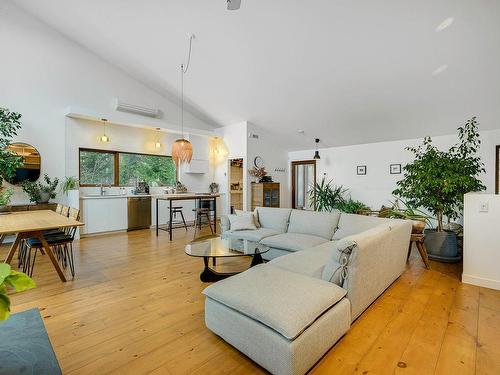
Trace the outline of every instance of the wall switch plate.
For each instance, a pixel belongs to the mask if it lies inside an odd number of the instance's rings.
[[[489,206],[487,201],[484,201],[480,203],[480,206],[479,211],[482,212],[488,212],[489,210]]]

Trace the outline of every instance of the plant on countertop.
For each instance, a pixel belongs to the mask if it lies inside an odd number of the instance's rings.
[[[17,168],[18,168],[22,161],[22,159],[12,152],[7,149],[11,142],[12,137],[16,136],[18,131],[21,127],[21,121],[20,123],[21,114],[14,112],[10,112],[8,109],[0,107],[0,190],[4,179],[9,179],[13,177]]]
[[[0,263],[0,321],[8,319],[10,312],[10,308],[11,304],[10,299],[7,294],[8,289],[12,288],[16,292],[20,292],[37,287],[34,282],[30,277],[23,273],[12,270],[10,265],[5,263]]]
[[[347,190],[340,186],[334,186],[332,180],[328,181],[323,177],[320,183],[316,182],[313,184],[308,192],[310,198],[314,203],[315,211],[326,212],[330,212],[335,209],[336,209],[338,205],[342,203],[344,200],[343,196]]]
[[[425,138],[422,145],[415,147],[406,147],[415,155],[415,160],[404,167],[404,178],[397,182],[397,189],[392,193],[407,200],[408,206],[414,208],[422,207],[436,216],[437,224],[436,232],[443,232],[444,217],[451,219],[457,219],[461,214],[463,207],[463,195],[469,192],[485,190],[485,188],[478,176],[485,171],[483,163],[477,154],[481,142],[479,138],[478,125],[475,116],[462,127],[458,127],[458,134],[459,142],[447,151],[441,151],[433,145],[430,137]]]
[[[68,191],[73,190],[78,190],[79,188],[79,179],[73,176],[68,176],[70,177],[65,177],[61,187],[64,194],[68,195]]]
[[[56,197],[56,188],[59,183],[59,179],[57,177],[51,180],[47,174],[44,174],[45,185],[40,182],[36,182],[26,181],[22,183],[22,188],[29,196],[30,202],[41,203],[45,203],[52,199]]]

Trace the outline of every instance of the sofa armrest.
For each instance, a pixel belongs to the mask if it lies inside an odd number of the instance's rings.
[[[222,215],[220,218],[221,232],[223,233],[230,230],[230,221],[228,215]]]
[[[393,220],[389,226],[384,227],[388,228],[377,235],[366,236],[362,235],[377,229],[370,230],[357,235],[357,246],[352,250],[347,267],[347,275],[342,286],[347,290],[347,297],[350,301],[352,306],[352,320],[356,318],[403,273],[406,267],[406,261],[413,222],[406,220]]]

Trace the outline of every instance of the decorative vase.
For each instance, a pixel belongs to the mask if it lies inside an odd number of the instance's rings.
[[[461,260],[461,255],[458,253],[457,236],[455,232],[446,230],[442,232],[438,232],[434,229],[425,229],[425,244],[428,253],[428,257],[433,260],[449,263],[457,262]]]
[[[48,203],[50,199],[50,193],[46,192],[41,192],[40,195],[40,199],[38,203]]]

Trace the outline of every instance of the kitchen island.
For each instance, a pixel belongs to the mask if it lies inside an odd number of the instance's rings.
[[[156,230],[156,236],[160,235],[159,234],[159,201],[163,200],[169,202],[169,218],[168,225],[169,239],[172,240],[172,234],[173,226],[172,228],[173,212],[172,205],[173,201],[190,200],[198,201],[210,199],[213,201],[213,211],[214,215],[213,230],[215,234],[217,232],[216,225],[216,199],[221,196],[219,193],[215,194],[205,193],[178,193],[176,194],[171,194],[157,195],[153,197],[156,201],[156,216],[155,220]]]

